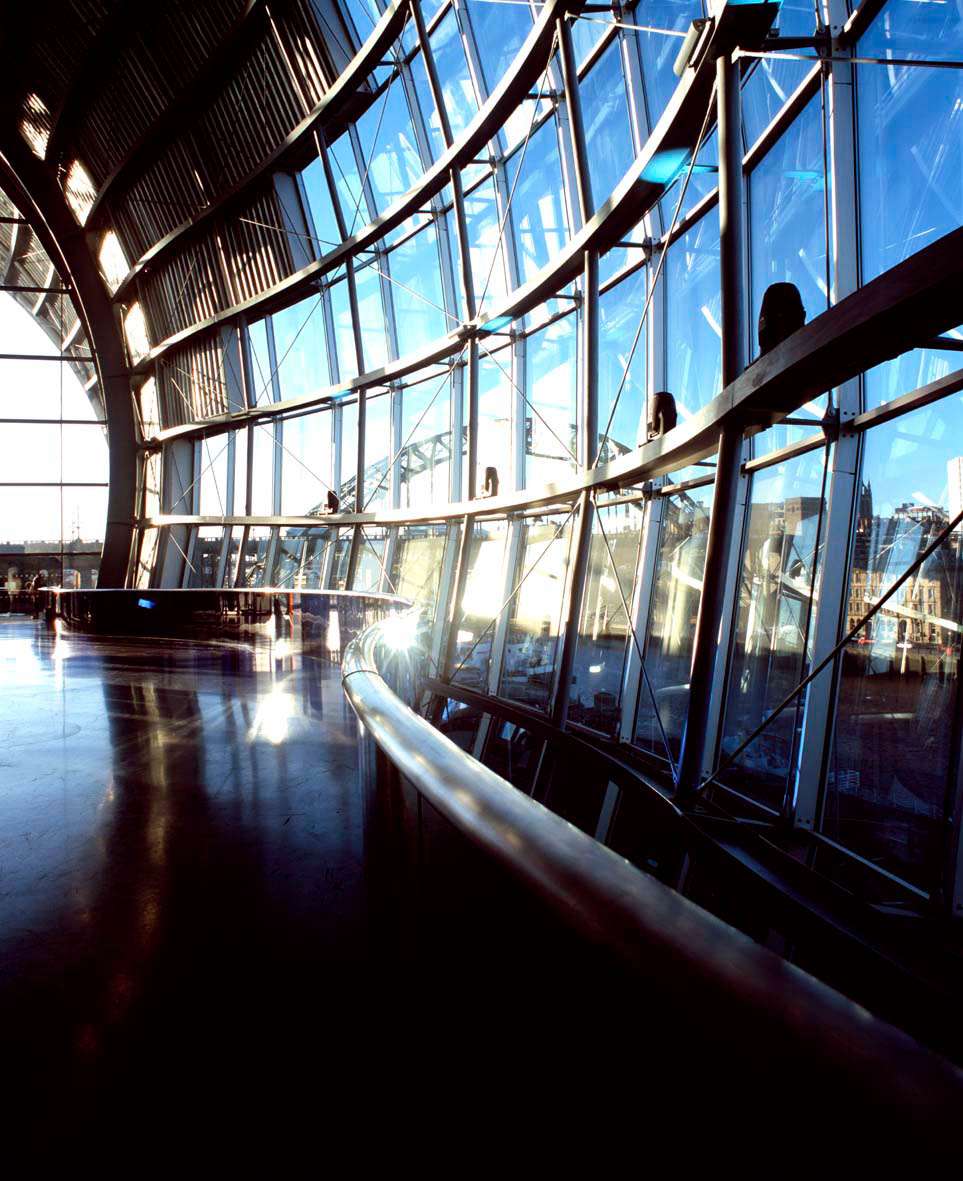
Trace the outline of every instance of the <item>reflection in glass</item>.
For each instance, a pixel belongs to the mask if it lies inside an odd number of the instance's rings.
[[[190,588],[212,588],[219,585],[218,576],[224,532],[221,528],[202,527],[196,530],[190,562],[185,564],[184,586]]]
[[[643,515],[642,505],[626,504],[598,509],[594,519],[568,712],[568,718],[610,734],[617,729],[621,706],[622,678],[630,630],[622,599],[631,605],[635,575],[638,563]]]
[[[664,757],[665,751],[659,721],[665,731],[673,759],[678,755],[687,711],[693,639],[700,604],[709,518],[713,490],[710,486],[693,489],[664,498],[653,596],[646,633],[644,659],[653,693],[644,684],[640,690],[635,742]]]
[[[963,533],[956,529],[847,646],[842,658],[834,744],[827,778],[823,831],[882,867],[925,888],[933,884],[941,862],[952,720],[959,684]],[[957,396],[867,432],[862,463],[847,616],[847,631],[906,570],[961,508],[961,472],[963,468],[963,401]]]
[[[267,567],[271,534],[271,529],[267,527],[250,527],[241,552],[237,581],[238,587],[258,587],[271,584]]]
[[[512,385],[513,359],[511,348],[504,348],[489,355],[482,349],[478,362],[478,432],[476,486],[479,490],[484,486],[486,466],[496,466],[499,475],[500,491],[514,490],[515,484],[515,469],[512,426],[515,392]],[[463,437],[463,455],[467,456],[467,431]],[[468,422],[466,389],[466,410],[464,421]]]
[[[536,518],[523,522],[520,558],[515,570],[513,586],[518,588],[511,602],[507,642],[499,690],[500,695],[546,711],[549,705],[553,688],[574,513],[563,517]]]
[[[665,270],[666,300],[666,344],[667,388],[675,397],[680,423],[711,401],[721,390],[721,307],[718,212],[713,209],[669,247]]]
[[[297,528],[282,529],[279,543],[277,568],[274,580],[276,586],[297,589],[317,589],[321,584],[324,557],[327,547],[333,539],[335,530]]]
[[[810,620],[821,551],[820,529],[824,507],[824,478],[827,453],[822,448],[753,474],[722,743],[723,756],[736,748],[805,676],[810,656]],[[778,810],[796,762],[798,733],[805,698],[801,694],[795,707],[790,706],[755,739],[720,778]]]
[[[635,155],[630,126],[629,115],[621,58],[621,42],[616,38],[580,82],[578,88],[581,101],[587,141],[590,145],[588,159],[595,209],[599,208],[608,198],[626,173]]]
[[[410,600],[424,609],[423,618],[433,620],[447,536],[447,525],[412,526],[403,527],[400,531],[395,550],[390,575],[391,586],[394,593]]]
[[[543,741],[519,725],[493,717],[481,760],[485,765],[519,789],[530,794],[535,780],[543,745]]]
[[[377,592],[381,590],[381,584],[386,538],[386,531],[382,528],[371,526],[363,526],[360,534],[357,560],[351,586],[352,591]]]
[[[453,648],[452,681],[482,692],[487,690],[489,668],[496,613],[502,605],[504,549],[508,530],[506,521],[478,522],[474,524],[468,555],[468,568],[459,614],[455,619],[456,635]]]

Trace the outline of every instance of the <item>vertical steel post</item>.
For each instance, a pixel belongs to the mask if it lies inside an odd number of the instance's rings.
[[[679,790],[681,796],[693,796],[702,778],[716,662],[721,648],[720,633],[735,518],[739,495],[744,430],[740,423],[728,422],[720,434],[714,495],[708,530],[703,585],[694,641],[688,709],[679,764]],[[738,376],[745,364],[745,270],[740,75],[739,66],[726,54],[717,61],[717,113],[719,168],[720,270],[722,314],[722,380],[724,388]]]

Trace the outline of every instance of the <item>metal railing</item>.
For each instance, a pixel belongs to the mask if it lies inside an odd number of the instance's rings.
[[[646,874],[486,768],[409,707],[390,685],[405,659],[400,655],[383,671],[386,653],[399,653],[397,623],[374,623],[347,646],[342,671],[344,690],[364,730],[364,741],[373,743],[381,757],[361,759],[369,793],[397,792],[399,783],[407,783],[467,841],[479,849],[590,946],[616,958],[630,976],[648,985],[659,980],[659,993],[677,1001],[651,1018],[654,1022],[688,1021],[697,1011],[712,1031],[706,1054],[744,1054],[748,1045],[764,1046],[774,1088],[787,1083],[790,1077],[832,1078],[852,1093],[853,1109],[918,1111],[921,1101],[937,1124],[963,1101],[963,1077],[951,1064],[892,1026]]]

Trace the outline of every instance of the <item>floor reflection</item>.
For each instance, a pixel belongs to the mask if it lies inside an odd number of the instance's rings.
[[[270,1073],[310,1046],[331,1048],[330,1016],[359,1004],[367,954],[361,869],[362,813],[356,786],[355,722],[341,690],[338,667],[320,653],[304,652],[297,636],[248,642],[116,639],[49,632],[31,621],[6,618],[0,625],[0,889],[0,1013],[5,1063],[29,1118],[53,1121],[61,1131],[111,1109],[137,1109],[170,1085],[181,1094],[216,1083],[222,1097],[250,1078],[253,1062]]]

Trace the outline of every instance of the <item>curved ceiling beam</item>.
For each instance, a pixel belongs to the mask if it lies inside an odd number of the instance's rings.
[[[99,579],[103,586],[125,586],[130,559],[136,510],[137,452],[129,374],[118,320],[87,244],[84,230],[77,224],[67,206],[64,195],[46,166],[31,153],[24,142],[16,134],[0,142],[0,184],[30,223],[59,272],[72,289],[74,303],[92,349],[105,404],[109,446],[109,487],[106,529]]]
[[[196,236],[208,228],[215,217],[250,199],[252,189],[263,182],[266,175],[307,152],[314,155],[314,135],[335,131],[335,138],[340,132],[340,125],[360,116],[369,104],[372,96],[362,94],[362,86],[400,34],[409,6],[409,0],[393,0],[369,38],[314,109],[285,139],[279,147],[250,174],[174,229],[142,255],[133,265],[114,293],[115,303],[130,299],[130,289],[137,277],[164,259],[176,245]]]
[[[267,15],[267,0],[247,0],[245,7],[216,50],[207,61],[204,70],[187,86],[181,88],[161,116],[148,127],[132,149],[100,186],[87,219],[88,229],[103,229],[108,198],[116,191],[127,188],[196,117],[197,110],[213,97],[233,75],[241,61],[253,49],[256,37]]]

